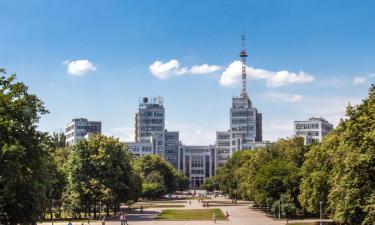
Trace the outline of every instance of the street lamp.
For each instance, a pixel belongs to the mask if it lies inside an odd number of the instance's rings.
[[[99,221],[101,217],[101,208],[102,202],[99,202]]]
[[[323,201],[319,201],[320,207],[320,225],[322,225],[322,207]]]
[[[51,219],[52,225],[54,225],[54,219],[53,215],[54,211],[54,205],[55,201],[56,200],[52,199],[51,212]]]

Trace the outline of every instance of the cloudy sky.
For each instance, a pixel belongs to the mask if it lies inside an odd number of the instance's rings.
[[[123,140],[132,140],[134,136],[134,114],[137,110],[139,98],[145,96],[163,96],[166,110],[166,127],[170,130],[179,130],[183,142],[187,144],[214,144],[215,130],[227,130],[229,126],[229,110],[232,97],[240,94],[240,65],[238,54],[241,47],[240,37],[244,32],[247,38],[246,45],[248,53],[248,92],[253,103],[263,115],[263,135],[265,140],[274,140],[292,135],[293,130],[292,121],[306,119],[313,116],[322,116],[336,125],[340,118],[344,116],[345,107],[348,103],[357,104],[366,96],[369,85],[375,81],[375,1],[341,1],[337,0],[305,1],[296,0],[282,1],[231,1],[227,0],[175,1],[160,0],[108,1],[49,1],[45,0],[25,1],[0,1],[0,67],[6,68],[9,73],[17,72],[19,80],[25,82],[44,102],[50,113],[41,119],[39,129],[45,131],[60,131],[72,118],[81,117],[103,121],[103,133],[113,135]]]

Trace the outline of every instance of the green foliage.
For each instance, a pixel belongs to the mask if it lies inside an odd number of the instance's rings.
[[[281,217],[289,218],[296,214],[297,208],[294,202],[294,200],[290,194],[282,194],[279,200],[274,202],[274,203],[271,210],[272,211],[274,215],[278,215],[280,211],[281,214]]]
[[[304,161],[304,154],[310,149],[304,145],[302,138],[293,138],[291,139],[282,139],[270,145],[265,148],[252,150],[244,150],[236,152],[228,161],[228,162],[219,169],[213,179],[219,184],[220,190],[228,194],[233,198],[243,198],[253,200],[255,204],[259,206],[265,211],[269,211],[273,204],[279,200],[282,194],[287,194],[292,197],[292,202],[295,207],[300,206],[297,198],[299,191],[298,187],[300,179],[300,167]]]
[[[104,204],[118,208],[121,202],[126,202],[130,200],[136,201],[140,195],[141,184],[139,178],[130,163],[130,156],[121,143],[116,139],[99,134],[95,134],[88,139],[80,142],[74,146],[69,158],[67,166],[68,183],[68,187],[65,197],[64,195],[66,206],[73,212],[78,212],[84,209],[90,210],[96,207],[100,201]]]
[[[254,178],[254,201],[261,205],[267,205],[269,206],[280,199],[280,198],[283,193],[287,193],[291,195],[296,198],[298,193],[299,176],[298,174],[299,170],[294,164],[284,159],[275,159],[264,165],[258,172]],[[296,200],[291,202],[297,202]]]
[[[138,172],[143,179],[146,184],[142,187],[147,188],[147,192],[143,191],[144,194],[149,193],[160,193],[158,192],[160,189],[162,195],[175,192],[178,187],[178,174],[175,168],[169,163],[165,160],[159,156],[155,155],[145,155],[138,159],[135,164]],[[149,196],[145,195],[143,197],[156,197],[153,195]]]
[[[219,189],[219,185],[215,178],[216,177],[209,177],[211,178],[206,178],[202,186],[202,188],[206,190],[211,192],[215,190],[218,190]]]
[[[177,186],[179,191],[181,191],[188,190],[190,186],[190,182],[189,177],[185,175],[182,171],[178,172],[177,173]]]
[[[370,224],[374,224],[373,196],[375,188],[375,86],[373,84],[370,89],[368,98],[362,101],[359,106],[347,106],[347,118],[341,121],[339,125],[325,139],[322,144],[314,147],[310,152],[306,154],[306,159],[302,169],[303,178],[301,184],[301,193],[299,197],[301,204],[307,211],[317,213],[320,199],[324,202],[324,210],[332,214],[334,221],[339,224],[352,224],[350,225]]]
[[[7,77],[6,71],[0,68],[0,197],[1,201],[0,206],[0,223],[3,224],[9,223],[13,224],[18,223],[35,223],[37,219],[41,216],[47,204],[47,191],[50,185],[48,178],[48,167],[47,163],[50,158],[48,139],[46,135],[36,130],[36,125],[41,115],[47,113],[42,101],[38,99],[35,95],[29,94],[27,86],[21,82],[17,82],[15,74]]]
[[[160,198],[165,192],[164,186],[162,183],[152,182],[144,182],[142,185],[142,196],[143,196],[149,199]]]

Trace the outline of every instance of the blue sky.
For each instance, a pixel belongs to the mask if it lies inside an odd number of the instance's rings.
[[[290,136],[293,131],[292,121],[306,119],[312,116],[322,116],[336,125],[342,116],[349,101],[355,104],[367,95],[367,89],[375,79],[375,1],[343,1],[339,0],[311,1],[290,0],[286,1],[235,1],[231,0],[169,1],[138,0],[130,1],[17,1],[0,1],[0,67],[6,68],[9,73],[17,72],[18,78],[29,86],[31,92],[37,94],[44,102],[51,113],[41,119],[39,129],[46,131],[58,131],[74,117],[86,117],[92,120],[101,120],[103,124],[103,133],[113,135],[124,140],[132,140],[134,130],[134,114],[137,110],[139,98],[143,96],[163,96],[166,109],[166,127],[170,130],[180,130],[182,142],[189,144],[214,144],[215,130],[225,130],[229,128],[229,110],[232,96],[240,94],[240,86],[238,82],[238,53],[240,49],[240,34],[245,33],[247,38],[248,64],[248,92],[253,103],[263,115],[263,136],[267,141]]]

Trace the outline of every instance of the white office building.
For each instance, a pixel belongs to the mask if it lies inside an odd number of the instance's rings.
[[[86,138],[91,134],[96,133],[101,133],[101,122],[99,121],[88,121],[88,119],[82,118],[76,118],[66,125],[65,132],[66,145],[73,145]]]
[[[303,137],[304,139],[305,144],[310,144],[315,142],[319,143],[323,141],[324,136],[328,134],[330,130],[334,129],[332,124],[331,124],[326,120],[322,118],[318,118],[312,117],[307,120],[303,121],[294,121],[294,135],[297,136]]]
[[[210,177],[214,174],[215,168],[215,145],[201,146],[190,146],[180,145],[180,156],[179,154],[181,166],[180,170],[182,166],[182,171],[189,177],[190,181],[190,188],[195,189],[199,188],[204,182],[205,178]]]

